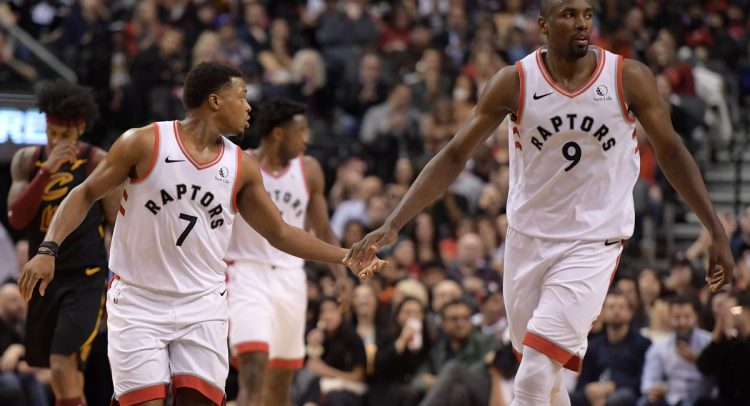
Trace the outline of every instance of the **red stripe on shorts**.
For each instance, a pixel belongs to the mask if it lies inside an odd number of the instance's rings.
[[[199,392],[215,404],[220,406],[224,404],[224,392],[220,389],[207,381],[195,375],[173,375],[172,378],[173,387],[175,391],[181,388],[190,388]]]
[[[165,399],[167,394],[167,384],[156,384],[154,385],[145,387],[133,390],[134,391],[127,392],[119,396],[117,400],[120,406],[127,406],[134,405],[157,399]]]

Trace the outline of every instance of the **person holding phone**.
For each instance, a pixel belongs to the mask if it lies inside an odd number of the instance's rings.
[[[669,313],[672,333],[663,340],[655,342],[647,351],[641,384],[641,398],[638,405],[643,406],[677,405],[686,402],[690,404],[701,397],[710,395],[711,383],[701,374],[696,365],[696,361],[703,350],[711,341],[711,333],[697,327],[698,304],[695,296],[675,296],[670,302]]]

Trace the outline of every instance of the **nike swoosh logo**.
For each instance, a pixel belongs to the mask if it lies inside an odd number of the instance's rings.
[[[86,268],[85,271],[86,276],[91,276],[101,271],[101,267],[96,267],[94,268]]]
[[[224,291],[219,294],[222,296],[224,296],[227,290],[225,289]]]
[[[551,93],[544,94],[538,97],[536,93],[534,93],[533,98],[534,100],[538,100],[548,96],[552,94],[554,92],[549,92]]]
[[[169,160],[171,159],[167,156],[165,159],[165,163],[170,163],[183,162],[186,160]]]
[[[621,242],[620,240],[615,240],[617,241],[605,241],[604,245],[607,246],[609,246],[617,244]]]

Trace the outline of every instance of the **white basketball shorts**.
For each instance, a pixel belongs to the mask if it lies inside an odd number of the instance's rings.
[[[512,346],[519,358],[525,344],[547,355],[568,369],[579,371],[587,346],[587,336],[593,323],[600,313],[605,297],[614,275],[622,249],[622,242],[618,239],[603,241],[558,241],[531,237],[509,227],[506,239],[504,265],[503,288]]]
[[[115,396],[120,405],[126,406],[166,397],[168,385],[171,381],[173,390],[188,388],[197,390],[218,406],[224,403],[224,388],[228,373],[228,312],[225,286],[191,297],[173,295],[130,285],[116,276],[107,294],[108,330],[108,354],[111,365]]]
[[[305,270],[301,268],[282,268],[247,260],[240,260],[229,263],[227,280],[230,322],[229,337],[233,356],[243,353],[259,351],[268,353],[269,367],[286,368],[302,368],[305,352],[304,339],[307,301],[307,287]]]

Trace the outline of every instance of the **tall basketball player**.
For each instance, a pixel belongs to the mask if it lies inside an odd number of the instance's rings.
[[[586,335],[599,312],[622,249],[621,242],[632,234],[634,222],[632,190],[639,171],[639,156],[634,132],[636,119],[640,120],[651,141],[660,164],[670,182],[699,217],[712,236],[708,282],[712,292],[730,281],[734,265],[726,236],[713,209],[695,162],[671,127],[669,113],[659,99],[653,74],[642,64],[589,45],[593,14],[590,0],[542,0],[539,27],[549,44],[515,64],[499,71],[490,82],[464,125],[450,143],[428,164],[400,204],[381,228],[368,235],[349,252],[356,261],[372,257],[373,246],[393,243],[399,229],[454,181],[475,149],[510,114],[511,186],[508,201],[509,229],[506,242],[504,289],[513,347],[522,358],[515,382],[515,405],[567,405],[570,401],[560,383],[563,367],[579,370],[586,347]]]
[[[231,227],[237,213],[277,248],[297,256],[323,262],[341,263],[347,250],[320,241],[300,229],[287,225],[265,191],[257,164],[221,135],[240,133],[247,127],[250,109],[245,97],[246,87],[239,70],[216,63],[202,63],[192,69],[185,80],[183,101],[188,112],[185,120],[158,123],[124,133],[92,174],[65,199],[57,211],[36,256],[24,267],[19,283],[22,294],[28,300],[40,279],[39,293],[44,296],[54,273],[58,246],[80,223],[94,202],[119,185],[125,183],[111,250],[110,267],[116,274],[107,296],[109,354],[116,399],[122,405],[163,405],[168,383],[172,383],[177,404],[222,404],[228,368],[227,330],[228,326],[224,260],[231,235]],[[383,262],[373,261],[368,267],[379,268]]]
[[[234,226],[228,253],[228,295],[230,318],[230,346],[239,363],[240,391],[238,400],[240,405],[287,405],[291,404],[290,389],[295,370],[302,366],[305,353],[304,346],[306,298],[306,279],[303,260],[276,249],[244,221],[238,219]],[[322,168],[314,158],[302,155],[308,142],[309,134],[305,106],[285,99],[279,99],[254,105],[254,118],[250,124],[262,138],[259,149],[247,151],[260,167],[265,189],[280,211],[283,219],[290,225],[302,228],[309,224],[317,236],[335,244],[339,243],[330,228]],[[336,278],[346,278],[346,274],[342,272]]]
[[[118,194],[81,212],[81,220],[59,252],[55,264],[59,274],[43,297],[35,293],[30,299],[25,340],[26,360],[32,366],[51,368],[51,385],[58,405],[75,406],[84,404],[83,394],[84,384],[83,371],[103,313],[107,279],[104,229],[105,221],[113,225],[117,210]],[[13,181],[8,197],[9,221],[14,228],[27,230],[30,252],[35,252],[41,244],[54,213],[71,190],[82,183],[107,154],[103,150],[79,141],[86,128],[96,117],[97,107],[92,93],[84,88],[61,80],[43,84],[38,92],[37,99],[39,107],[46,117],[47,146],[22,148],[14,156],[11,169]]]

